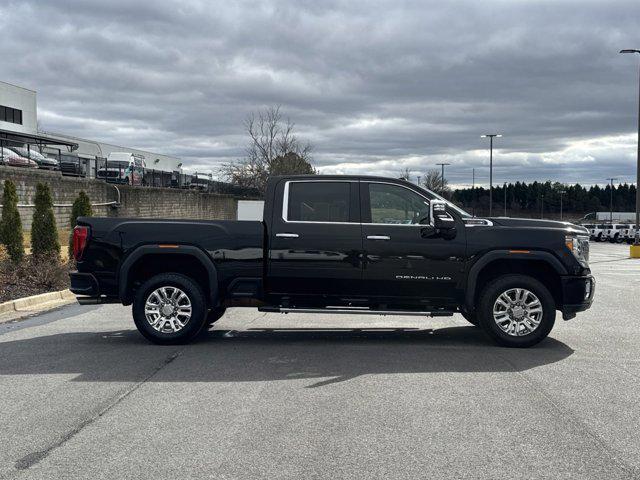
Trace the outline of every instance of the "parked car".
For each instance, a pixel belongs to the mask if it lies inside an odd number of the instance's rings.
[[[45,156],[39,152],[35,150],[28,149],[24,147],[11,147],[11,151],[12,150],[21,156],[27,158],[31,159],[37,163],[38,168],[44,169],[55,170],[59,170],[59,162],[55,159],[50,158]]]
[[[97,178],[105,180],[112,183],[119,183],[133,185],[144,185],[144,175],[145,163],[143,157],[129,152],[111,152],[108,156],[105,162],[96,173]]]
[[[629,244],[635,243],[634,242],[637,228],[635,224],[633,225],[627,225],[627,229],[626,227],[621,234],[622,240]]]
[[[34,161],[22,156],[14,151],[12,148],[6,147],[0,147],[0,155],[1,163],[8,166],[30,168],[38,168],[38,164]]]
[[[621,236],[622,232],[627,226],[626,224],[609,224],[603,235],[604,239],[612,243],[620,243],[623,241],[623,237]]]
[[[87,172],[86,160],[76,155],[68,154],[61,154],[60,157],[60,164],[59,164],[61,173],[65,176],[74,176],[85,177]]]
[[[73,250],[78,270],[70,274],[71,288],[82,304],[109,303],[133,304],[133,319],[140,333],[155,343],[170,344],[188,341],[223,315],[228,306],[258,306],[262,312],[287,312],[448,316],[458,312],[500,344],[515,347],[530,347],[547,336],[554,324],[557,309],[568,320],[592,305],[595,283],[589,268],[589,241],[586,229],[563,222],[505,218],[476,218],[432,192],[402,180],[374,177],[314,175],[270,178],[266,189],[263,221],[217,221],[102,218],[79,218],[73,234]]]
[[[589,232],[590,238],[592,238],[593,230],[595,228],[595,224],[580,224],[578,225],[584,228]]]
[[[610,225],[604,224],[596,224],[590,232],[590,238],[596,241],[596,242],[600,242],[604,240],[603,236],[604,236],[605,232],[609,226]]]

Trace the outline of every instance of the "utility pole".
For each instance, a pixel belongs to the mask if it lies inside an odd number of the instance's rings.
[[[639,67],[639,92],[638,115],[638,126],[637,161],[636,193],[636,205],[635,226],[636,226],[634,243],[635,251],[635,255],[634,254],[634,248],[631,248],[632,256],[638,256],[640,257],[640,239],[640,65]],[[622,53],[633,53],[640,54],[640,49],[626,49],[619,52]]]
[[[419,175],[417,175],[417,185],[420,186],[420,180],[421,176]]]
[[[613,208],[613,181],[618,179],[614,177],[615,178],[608,178],[606,179],[610,181],[610,223],[612,223],[613,217],[612,218]]]
[[[440,165],[441,167],[441,192],[444,196],[445,187],[444,168],[446,166],[451,164],[449,163],[438,163],[435,165]]]
[[[507,184],[505,181],[503,186],[504,190],[504,216],[507,217]]]
[[[564,190],[560,190],[562,191],[559,191],[560,197],[560,219],[562,222],[563,218],[563,196],[566,192]]]
[[[544,194],[541,194],[541,219],[545,218],[544,217]]]
[[[493,139],[497,137],[502,137],[502,134],[485,134],[480,137],[491,139],[490,140],[490,174],[489,197],[489,216],[492,216],[492,182],[493,176],[492,178],[493,158]]]

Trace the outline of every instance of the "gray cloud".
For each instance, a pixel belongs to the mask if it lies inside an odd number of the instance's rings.
[[[496,181],[539,180],[602,182],[611,174],[632,181],[635,170],[633,137],[637,96],[636,58],[616,54],[620,48],[639,47],[640,4],[635,1],[484,1],[438,2],[332,1],[224,2],[194,1],[136,2],[117,0],[105,2],[39,0],[31,2],[0,2],[0,55],[5,60],[1,79],[37,90],[43,128],[181,156],[194,169],[211,169],[244,153],[242,122],[249,111],[277,103],[296,123],[299,134],[315,143],[315,164],[326,172],[397,174],[405,166],[417,176],[440,160],[452,163],[446,172],[453,184],[471,183],[471,168],[476,168],[479,181],[487,181],[486,142],[478,137],[489,130],[503,132],[496,154]]]

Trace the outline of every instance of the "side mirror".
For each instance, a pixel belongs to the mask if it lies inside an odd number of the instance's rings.
[[[454,219],[451,215],[447,213],[447,206],[446,202],[439,200],[431,200],[430,205],[430,224],[434,227],[439,230],[449,230],[455,228],[455,223]]]

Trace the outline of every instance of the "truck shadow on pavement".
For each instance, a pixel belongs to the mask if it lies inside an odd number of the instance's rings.
[[[316,388],[368,375],[428,374],[446,372],[520,372],[561,361],[572,355],[573,350],[565,344],[550,337],[535,347],[527,349],[509,349],[496,346],[475,326],[434,329],[293,329],[214,330],[207,332],[196,343],[179,346],[158,346],[150,344],[134,330],[64,333],[10,341],[0,342],[0,375],[27,375],[76,374],[72,381],[115,382],[245,382],[311,380],[302,387]]]

